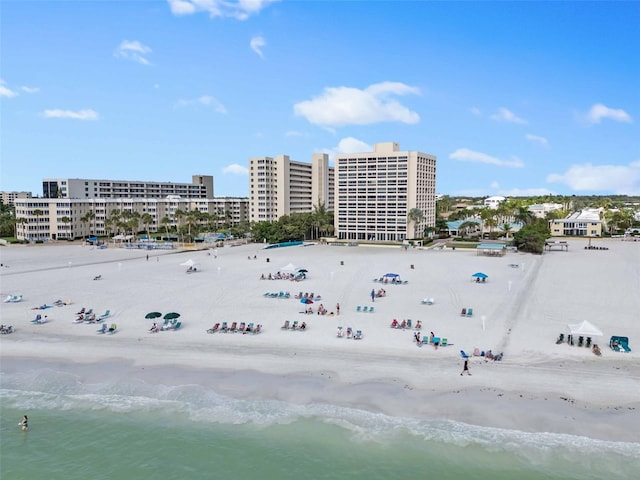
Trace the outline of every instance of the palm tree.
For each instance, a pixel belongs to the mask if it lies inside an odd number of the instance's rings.
[[[67,232],[67,229],[68,225],[71,221],[71,219],[67,216],[63,216],[60,220],[65,226],[65,235],[68,239],[69,238],[71,237],[70,233],[72,232]]]
[[[168,239],[169,233],[169,226],[172,222],[171,218],[168,216],[166,216],[162,218],[161,223],[164,227],[166,232],[166,236]]]
[[[414,233],[414,237],[412,238],[417,238],[418,234],[417,233],[418,228],[418,224],[424,220],[424,215],[422,211],[418,208],[411,208],[408,214],[408,218],[411,223],[413,223]]]
[[[141,222],[145,225],[147,234],[147,241],[150,241],[150,231],[149,227],[152,222],[153,224],[153,217],[148,213],[144,213],[141,217]]]
[[[19,224],[23,226],[28,223],[27,219],[23,217],[15,219],[15,235],[16,239],[18,235],[18,226]]]
[[[462,230],[464,232],[463,237],[463,238],[468,236],[470,231],[473,229],[474,230],[478,228],[478,224],[476,222],[470,221],[466,221],[461,224],[460,223],[459,229],[458,231]]]
[[[36,238],[40,237],[39,236],[39,219],[43,214],[44,213],[43,211],[39,209],[35,209],[33,212],[33,214],[36,218]]]
[[[512,227],[510,223],[502,223],[504,224],[500,225],[500,229],[504,232],[505,236],[505,238],[509,239],[509,234],[512,230]]]

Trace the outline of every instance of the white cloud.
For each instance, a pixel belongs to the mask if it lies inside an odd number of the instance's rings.
[[[544,146],[548,146],[548,140],[544,137],[532,134],[526,134],[525,137],[528,140],[532,142],[538,143]]]
[[[114,57],[127,59],[135,61],[144,65],[150,65],[149,60],[145,57],[152,52],[152,49],[138,41],[123,40],[114,53]]]
[[[491,119],[496,121],[503,122],[515,123],[520,124],[526,124],[527,121],[517,116],[512,112],[506,108],[500,107],[498,112],[490,116]]]
[[[328,154],[331,160],[334,160],[335,156],[339,154],[350,153],[355,153],[372,152],[374,147],[366,143],[353,137],[345,137],[339,141],[337,146],[330,148],[321,148],[319,152]]]
[[[249,169],[244,166],[237,164],[232,164],[223,168],[223,170],[222,170],[224,174],[243,175],[248,175],[248,170]]]
[[[482,114],[481,110],[475,107],[472,107],[470,110],[471,114],[475,116],[481,116]]]
[[[211,18],[222,17],[226,17],[235,18],[239,20],[245,20],[250,16],[258,13],[264,8],[278,0],[238,0],[234,1],[230,0],[167,0],[172,13],[177,16],[189,15],[199,12],[207,12]]]
[[[11,98],[19,95],[19,93],[12,90],[7,87],[4,86],[5,83],[4,80],[0,79],[0,97],[4,97]]]
[[[291,130],[286,132],[285,131],[285,136],[288,137],[301,137],[305,136],[305,134],[301,132]]]
[[[587,121],[592,124],[599,124],[602,119],[608,119],[620,122],[631,123],[633,118],[625,111],[621,109],[613,109],[599,103],[593,105],[587,115]]]
[[[566,185],[575,191],[603,191],[615,194],[640,195],[640,159],[627,165],[593,165],[589,163],[580,165],[573,165],[566,172],[559,174],[551,174],[547,176],[547,182],[552,183],[561,183]]]
[[[484,153],[474,151],[464,148],[455,151],[448,156],[451,159],[468,162],[489,164],[499,166],[515,168],[520,168],[524,166],[524,163],[518,158],[513,156],[511,160],[504,160],[490,156]]]
[[[310,123],[326,127],[350,125],[364,125],[382,122],[395,121],[410,124],[414,124],[420,121],[419,115],[389,97],[396,95],[419,94],[419,89],[397,82],[383,82],[371,85],[363,90],[350,87],[327,87],[321,95],[310,100],[301,102],[294,105],[294,113],[307,119]]]
[[[26,93],[36,93],[40,91],[40,88],[37,87],[21,86],[21,90],[25,92]]]
[[[264,59],[264,56],[262,50],[263,47],[266,46],[266,42],[264,38],[261,36],[256,36],[251,39],[250,44],[250,48],[257,54],[262,58]]]
[[[219,113],[226,114],[227,110],[225,106],[218,100],[214,97],[209,95],[204,95],[194,99],[181,99],[176,103],[176,107],[183,107],[195,105],[199,105],[210,106],[215,109],[215,111]]]
[[[100,117],[97,112],[91,109],[86,109],[77,111],[57,109],[52,109],[50,110],[45,110],[42,115],[46,118],[60,118],[82,120],[96,120]]]

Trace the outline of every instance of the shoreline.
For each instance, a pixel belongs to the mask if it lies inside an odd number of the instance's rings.
[[[3,323],[12,324],[17,331],[0,338],[1,379],[26,370],[51,369],[77,375],[79,384],[145,382],[152,386],[198,384],[233,398],[278,400],[297,405],[327,404],[393,416],[429,420],[447,419],[473,425],[528,432],[568,434],[615,442],[640,442],[640,357],[634,346],[640,339],[640,328],[630,312],[640,311],[640,249],[637,244],[602,241],[613,248],[607,251],[584,251],[579,244],[572,251],[535,256],[512,252],[501,258],[476,257],[475,252],[353,248],[318,246],[262,251],[254,245],[219,249],[216,255],[190,251],[146,256],[147,251],[98,250],[77,246],[56,246],[54,256],[46,246],[23,249],[0,248],[5,267],[0,273],[3,294],[25,294],[24,302],[0,305]],[[589,349],[555,343],[557,335],[579,319],[591,319],[606,335],[593,341],[602,345],[603,357],[596,357]],[[301,315],[302,305],[295,299],[265,298],[263,292],[285,290],[321,293],[327,310],[340,302],[340,316]],[[388,327],[392,318],[422,320],[424,335],[431,330],[449,339],[450,345],[436,349],[429,344],[417,349],[412,340],[414,330],[399,331]],[[113,314],[106,322],[119,324],[116,335],[97,336],[95,325],[73,325],[74,314],[81,306],[92,307],[99,314],[109,308]],[[180,311],[184,327],[175,332],[147,333],[152,321],[144,318],[147,311]],[[260,335],[206,334],[205,330],[218,321],[246,320],[264,325]],[[274,272],[289,262],[309,268],[311,276],[303,282],[259,281],[261,273]],[[482,357],[471,357],[471,377],[462,377],[461,349],[470,353],[476,347],[506,354],[502,362],[485,362]],[[368,293],[381,285],[371,279],[396,270],[409,284],[384,286],[388,295],[370,303]],[[28,322],[37,312],[30,307],[59,299],[73,298],[73,305],[46,309],[50,323],[36,326]],[[629,354],[612,353],[605,341],[611,334],[627,334],[634,349]],[[337,324],[364,330],[364,340],[356,341],[335,338]],[[281,331],[284,320],[309,322],[306,332]],[[183,261],[192,258],[201,266],[197,274],[185,275]],[[490,281],[480,286],[471,281],[471,273],[486,270]],[[356,312],[356,305],[375,305],[375,314]],[[463,307],[474,307],[473,318],[460,318]],[[434,306],[421,305],[421,298],[435,297]]]

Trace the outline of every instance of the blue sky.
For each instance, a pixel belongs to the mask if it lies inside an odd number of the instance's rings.
[[[640,194],[640,2],[442,2],[207,0],[132,1],[0,1],[0,190],[41,192],[41,178],[58,177],[190,182],[192,174],[214,174],[216,195],[244,196],[248,195],[247,165],[250,157],[286,154],[295,160],[309,162],[313,152],[368,152],[374,143],[394,141],[404,148],[438,156],[437,192],[451,195]]]

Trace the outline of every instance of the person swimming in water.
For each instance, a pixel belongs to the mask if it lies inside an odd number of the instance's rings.
[[[28,429],[28,419],[27,415],[24,415],[22,421],[17,425],[21,427],[22,431],[27,431]]]

